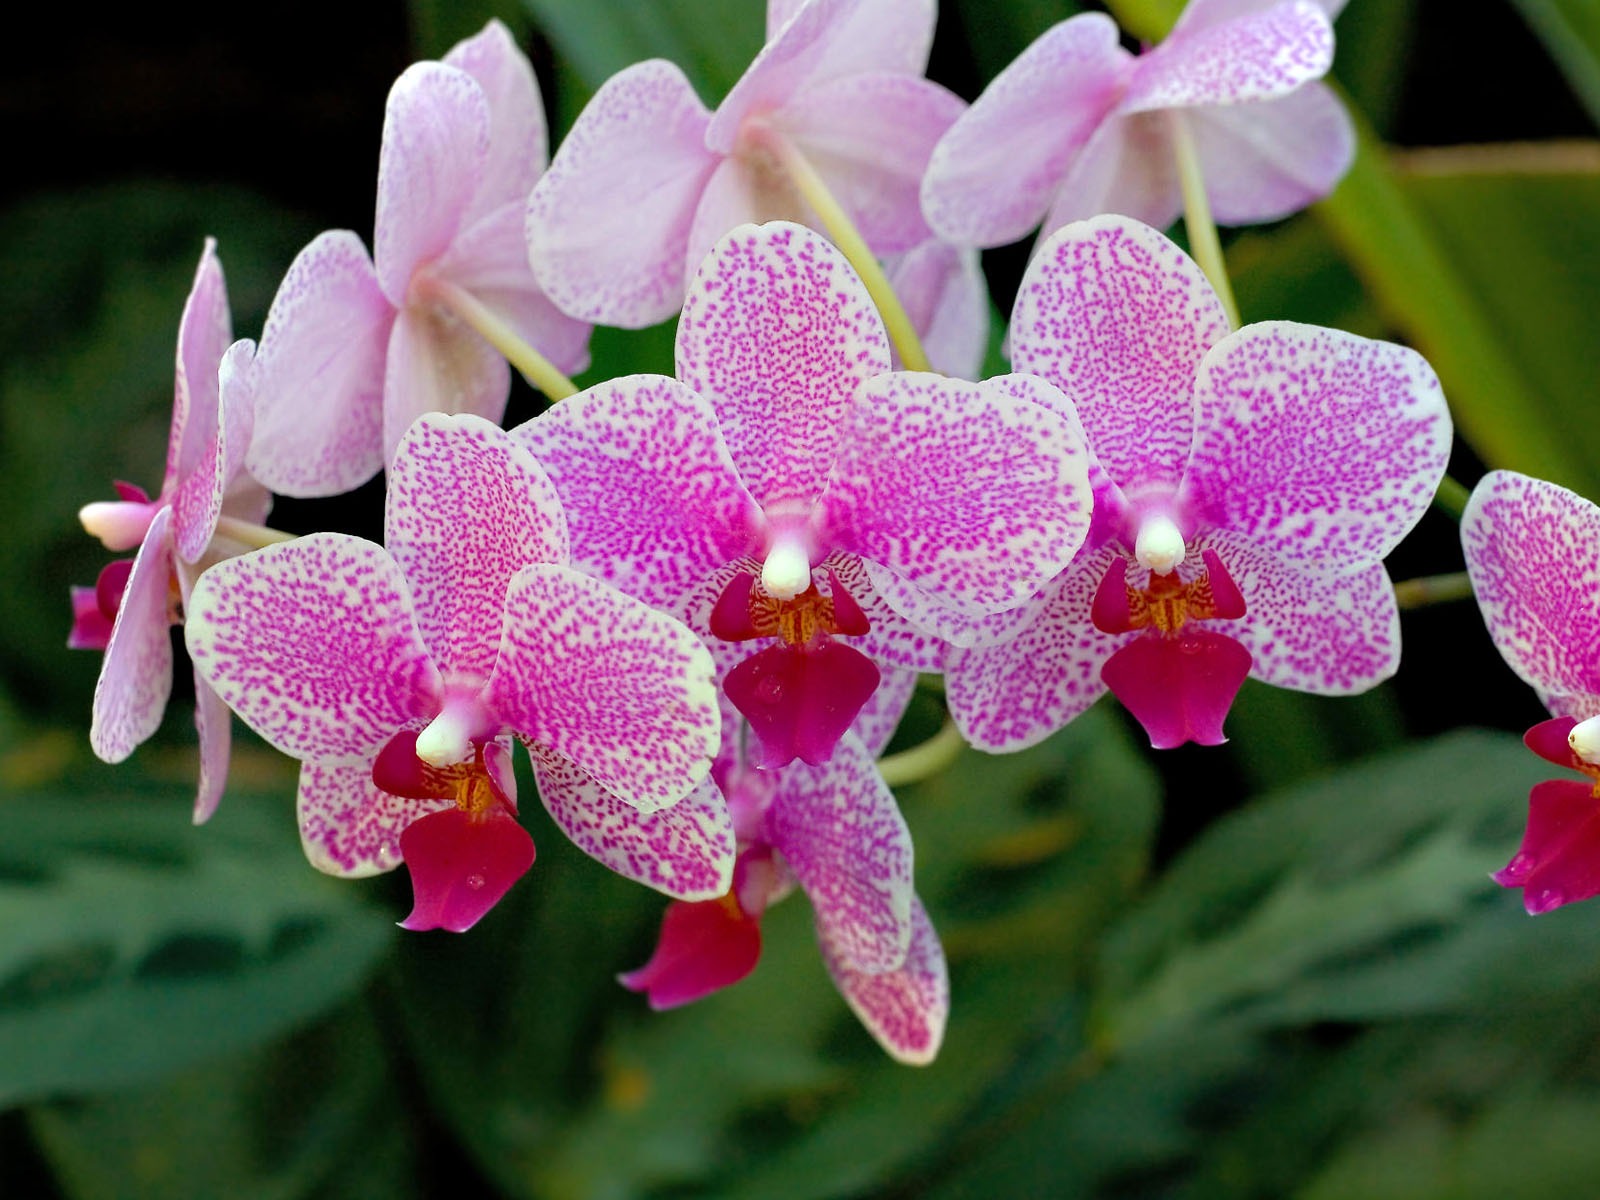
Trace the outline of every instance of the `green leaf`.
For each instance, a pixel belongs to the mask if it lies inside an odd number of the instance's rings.
[[[1594,121],[1600,125],[1600,5],[1593,0],[1512,0],[1514,5],[1539,37]]]

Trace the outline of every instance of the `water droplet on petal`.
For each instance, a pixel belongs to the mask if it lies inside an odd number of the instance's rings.
[[[472,890],[481,890],[485,885],[486,881],[483,875],[479,874],[473,874],[468,876],[465,882],[467,887]]]
[[[1537,893],[1529,907],[1530,911],[1537,913],[1547,912],[1564,904],[1567,898],[1562,890],[1557,888],[1546,888]]]
[[[761,680],[757,687],[757,693],[759,700],[767,704],[775,704],[780,700],[784,692],[783,680],[775,676],[769,675]]]

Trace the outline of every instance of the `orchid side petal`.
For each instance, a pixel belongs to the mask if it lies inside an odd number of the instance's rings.
[[[988,346],[991,302],[977,253],[930,238],[897,259],[888,272],[890,284],[901,300],[935,371],[957,378],[975,380],[979,376]]]
[[[1165,112],[1107,116],[1071,163],[1041,226],[1041,242],[1060,227],[1104,214],[1121,214],[1157,229],[1169,228],[1182,210],[1182,193],[1170,123]]]
[[[380,790],[373,782],[370,762],[332,764],[309,761],[302,764],[298,785],[297,817],[303,848],[310,863],[322,872],[348,878],[365,877],[395,869],[402,861],[401,831],[428,814],[455,807],[453,800],[428,798],[402,798]]]
[[[185,478],[201,466],[209,444],[217,429],[217,367],[233,337],[226,285],[214,238],[207,238],[180,320],[176,357],[175,400],[169,438],[166,471],[160,495],[170,501]]]
[[[158,729],[171,691],[173,666],[169,632],[171,625],[173,558],[171,507],[163,507],[156,513],[135,558],[122,594],[94,694],[90,742],[95,753],[107,763],[121,762]]]
[[[1215,220],[1226,225],[1260,223],[1285,217],[1328,195],[1350,167],[1357,143],[1352,121],[1342,102],[1327,85],[1312,82],[1289,96],[1259,105],[1197,108],[1186,112]]]
[[[199,776],[192,822],[197,825],[207,822],[219,806],[226,787],[231,747],[231,711],[196,671],[194,677],[196,706],[195,721],[199,746]]]
[[[483,91],[490,116],[488,149],[477,191],[466,211],[463,226],[469,226],[490,211],[512,201],[520,208],[546,164],[548,152],[548,136],[544,108],[530,62],[517,46],[509,30],[499,19],[491,19],[477,35],[457,43],[443,58],[444,63],[468,73]]]
[[[427,413],[468,413],[496,423],[502,418],[510,389],[510,370],[505,360],[487,341],[449,314],[426,308],[408,308],[399,313],[390,334],[384,379],[383,418],[383,447],[385,462],[391,465],[402,437],[415,420]]]
[[[904,962],[892,970],[873,973],[850,967],[819,927],[819,940],[823,961],[840,993],[868,1031],[892,1058],[907,1065],[925,1065],[935,1058],[942,1042],[950,1003],[948,972],[942,946],[921,901],[914,897],[911,916],[912,937]]]

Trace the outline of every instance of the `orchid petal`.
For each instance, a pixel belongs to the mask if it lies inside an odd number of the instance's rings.
[[[199,745],[199,778],[193,816],[194,825],[204,824],[213,815],[221,801],[227,782],[231,745],[231,712],[219,696],[207,685],[197,670],[194,675],[196,709],[195,722]]]
[[[464,229],[497,207],[514,202],[519,211],[547,162],[548,138],[544,109],[532,67],[507,28],[499,19],[491,19],[479,33],[456,44],[441,61],[470,75],[483,91],[490,116],[488,150],[477,191],[469,205],[463,223]]]
[[[847,735],[826,764],[816,768],[799,763],[785,769],[767,818],[768,836],[809,896],[821,935],[843,963],[860,971],[890,971],[904,963],[911,936],[911,911],[913,898],[911,837],[893,796],[861,742]]]
[[[365,877],[392,870],[402,862],[401,831],[428,814],[456,807],[452,799],[402,798],[383,792],[372,782],[371,762],[337,764],[309,761],[302,764],[298,792],[298,821],[303,848],[311,865],[326,873],[349,878]]]
[[[695,210],[685,245],[684,279],[692,280],[700,266],[724,236],[741,225],[786,221],[816,229],[822,228],[821,219],[787,174],[752,164],[737,155],[724,159],[708,178]]]
[[[70,600],[74,618],[67,642],[68,649],[104,650],[108,645],[116,616],[107,617],[99,604],[97,588],[74,585],[70,587]]]
[[[382,293],[364,247],[352,232],[336,231],[321,234],[295,257],[272,303],[256,355],[257,386],[254,431],[245,465],[256,479],[278,494],[299,497],[329,495],[353,489],[382,467],[382,382],[394,311]]]
[[[1291,95],[1268,103],[1238,107],[1197,108],[1186,112],[1215,220],[1228,225],[1256,223],[1280,219],[1328,195],[1349,168],[1355,152],[1355,133],[1349,114],[1333,91],[1321,83],[1310,83]]]
[[[1207,105],[1237,104],[1279,98],[1326,74],[1333,60],[1334,38],[1329,15],[1309,0],[1297,0],[1197,29],[1178,31],[1138,59],[1119,109],[1126,113]]]
[[[1508,865],[1492,877],[1503,886],[1523,888],[1526,912],[1535,915],[1600,894],[1600,809],[1590,785],[1568,779],[1539,783],[1530,790],[1528,823],[1519,850]]]
[[[1086,450],[1080,432],[1040,398],[1055,389],[1041,379],[1018,375],[977,385],[930,374],[898,372],[867,381],[857,392],[821,504],[831,535],[830,544],[880,564],[952,604],[986,612],[1003,611],[1022,603],[1069,563],[1089,531],[1091,507]]]
[[[760,921],[745,914],[731,898],[707,900],[695,903],[674,902],[666,908],[655,951],[642,967],[618,976],[619,983],[633,991],[646,993],[651,1010],[665,1011],[700,999],[747,977],[759,961],[761,946]]]
[[[918,673],[913,670],[881,666],[879,683],[851,727],[852,733],[860,740],[870,756],[875,758],[881,755],[891,740],[911,700],[918,681]]]
[[[213,238],[207,238],[180,321],[176,357],[175,398],[161,498],[170,501],[187,476],[201,467],[217,427],[217,366],[232,339],[227,288]]]
[[[1177,483],[1189,453],[1194,423],[1194,376],[1207,349],[1228,333],[1228,319],[1199,266],[1156,230],[1123,217],[1107,216],[1062,228],[1041,247],[1021,283],[1010,331],[1014,369],[1039,375],[1055,384],[1075,406],[1091,446],[1110,478],[1128,492]]]
[[[171,691],[173,666],[169,632],[171,624],[173,553],[170,506],[156,512],[137,554],[119,604],[94,695],[90,742],[95,753],[107,763],[121,762],[158,729]]]
[[[1169,227],[1184,207],[1169,114],[1158,112],[1107,116],[1071,164],[1042,223],[1041,240],[1059,228],[1103,214],[1121,214],[1160,230]]]
[[[729,233],[695,275],[679,326],[677,341],[678,378],[713,402],[734,464],[755,498],[765,507],[777,501],[811,501],[822,487],[837,447],[850,397],[861,382],[890,369],[889,343],[871,298],[842,255],[819,234],[794,224],[775,223],[759,227],[744,226]]]
[[[898,578],[885,569],[874,570],[858,556],[851,554],[832,554],[822,562],[820,570],[832,574],[858,605],[868,620],[869,632],[850,638],[850,643],[878,664],[919,671],[940,671],[947,647],[936,634],[900,614],[874,582],[874,576],[878,573],[891,580]],[[928,593],[904,584],[906,591],[924,599]]]
[[[888,272],[890,285],[901,300],[935,371],[958,378],[976,379],[981,372],[989,340],[990,299],[977,252],[929,239],[900,257]]]
[[[490,705],[517,735],[571,760],[619,798],[645,813],[677,803],[707,774],[721,739],[711,658],[697,638],[678,621],[568,567],[534,563],[518,572],[509,583],[500,655],[486,690]]]
[[[397,729],[435,716],[442,683],[418,631],[412,603],[399,567],[379,545],[342,534],[316,533],[217,564],[196,582],[185,628],[187,644],[197,671],[240,718],[272,745],[296,758],[369,762]]]
[[[1254,16],[1267,10],[1284,4],[1286,0],[1188,0],[1172,31],[1172,35],[1185,35],[1201,31],[1241,17]],[[1331,21],[1339,15],[1348,0],[1314,0]]]
[[[735,469],[708,400],[672,379],[638,374],[606,382],[566,400],[512,431],[549,472],[572,523],[572,538],[584,569],[661,609],[675,612],[685,593],[724,563],[758,550],[763,517]]]
[[[1462,517],[1461,532],[1467,569],[1488,631],[1509,666],[1523,680],[1547,695],[1593,698],[1600,694],[1600,593],[1600,507],[1556,484],[1508,471],[1492,471],[1475,487]]]
[[[607,80],[582,112],[529,197],[526,230],[529,257],[538,283],[562,311],[587,321],[636,328],[663,321],[683,303],[685,248],[693,216],[706,182],[721,159],[704,148],[704,133],[711,116],[679,69],[662,59],[633,65]]]
[[[403,434],[417,418],[429,413],[472,414],[497,424],[503,416],[510,389],[510,373],[506,361],[488,342],[449,313],[410,307],[399,312],[390,334],[385,374],[383,408],[384,460],[391,465]]]
[[[707,777],[673,806],[647,814],[624,802],[576,765],[554,753],[533,748],[531,754],[539,795],[554,822],[578,848],[614,872],[682,901],[711,900],[726,894],[732,882],[735,857],[735,839],[728,806],[716,784]]]
[[[1424,513],[1445,471],[1451,443],[1451,424],[1437,378],[1425,360],[1412,349],[1331,329],[1278,321],[1251,325],[1220,341],[1203,359],[1194,387],[1199,412],[1193,453],[1179,498],[1204,523],[1242,533],[1285,562],[1313,570],[1346,570],[1375,562],[1391,551]]]
[[[206,554],[225,506],[231,484],[249,482],[238,479],[253,426],[255,376],[254,371],[255,342],[243,338],[225,348],[213,370],[214,386],[207,399],[216,405],[208,423],[212,429],[204,446],[198,451],[191,469],[182,479],[172,498],[175,548],[180,561],[196,563]]]
[[[959,117],[934,149],[921,190],[923,213],[930,226],[944,239],[964,246],[993,246],[1020,240],[1046,215],[1057,187],[1115,102],[1120,85],[1132,65],[1131,56],[1120,47],[1117,25],[1104,14],[1089,12],[1058,23],[1036,40],[993,80],[963,116]]]
[[[569,556],[567,522],[554,484],[525,448],[497,427],[475,417],[428,414],[413,423],[402,440],[390,472],[384,540],[407,581],[421,635],[441,672],[447,677],[487,680],[494,667],[501,636],[505,593],[513,574],[531,562],[566,563]]]
[[[1170,749],[1191,741],[1201,745],[1219,745],[1227,740],[1222,728],[1231,704],[1251,667],[1251,653],[1231,637],[1205,629],[1185,628],[1172,637],[1152,632],[1134,638],[1106,660],[1101,672],[1103,681],[1144,728],[1154,749]]]
[[[772,645],[749,657],[725,674],[722,685],[728,698],[749,723],[760,743],[756,761],[762,769],[778,769],[797,758],[814,766],[826,763],[878,684],[880,676],[874,663],[857,649],[834,639],[807,646]]]
[[[530,868],[536,856],[532,836],[507,812],[498,806],[479,818],[453,806],[421,817],[407,825],[400,836],[401,850],[414,886],[414,908],[400,926],[413,931],[441,928],[454,932],[465,932],[478,922]]]
[[[765,27],[765,42],[772,42],[785,26],[805,4],[807,0],[768,0]]]
[[[868,1031],[894,1060],[910,1065],[925,1065],[933,1060],[941,1045],[949,1009],[949,979],[943,949],[921,902],[913,896],[911,919],[912,935],[904,963],[892,970],[876,973],[858,970],[847,965],[819,928],[819,940],[823,961],[840,993]]]
[[[423,62],[410,65],[393,84],[387,101],[380,156],[373,250],[377,278],[387,299],[397,308],[406,305],[416,269],[442,256],[465,223],[483,181],[490,148],[491,115],[487,96],[474,78],[465,71],[441,63]],[[511,197],[496,197],[497,204]]]
[[[1584,770],[1584,765],[1577,758],[1570,741],[1570,737],[1578,722],[1569,716],[1561,716],[1540,722],[1527,730],[1523,736],[1524,745],[1538,756],[1562,768],[1577,770]]]

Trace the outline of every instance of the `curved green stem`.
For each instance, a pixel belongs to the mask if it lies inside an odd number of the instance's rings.
[[[1232,328],[1240,328],[1240,315],[1227,273],[1219,238],[1206,195],[1204,181],[1190,128],[1182,111],[1175,109],[1168,112],[1184,201],[1185,225],[1194,259],[1205,273],[1221,302]]]
[[[1461,518],[1470,495],[1469,489],[1448,475],[1444,475],[1433,499],[1433,504],[1459,522]]]
[[[1415,609],[1434,604],[1470,598],[1474,594],[1469,578],[1465,571],[1403,580],[1394,584],[1395,597],[1399,608],[1403,610]]]
[[[466,290],[447,280],[424,274],[417,278],[413,286],[420,294],[445,306],[499,351],[524,377],[530,384],[542,392],[552,401],[558,401],[574,394],[580,389],[538,351],[526,342],[510,325]]]
[[[771,153],[805,199],[817,213],[830,238],[855,269],[875,304],[904,367],[914,371],[931,371],[932,367],[912,323],[881,265],[852,221],[811,163],[793,142],[771,126],[752,121],[746,125],[745,133],[752,143]]]
[[[878,764],[879,772],[891,787],[918,782],[940,772],[952,764],[965,747],[965,742],[953,721],[947,721],[939,732],[927,741],[901,752],[882,758]]]

